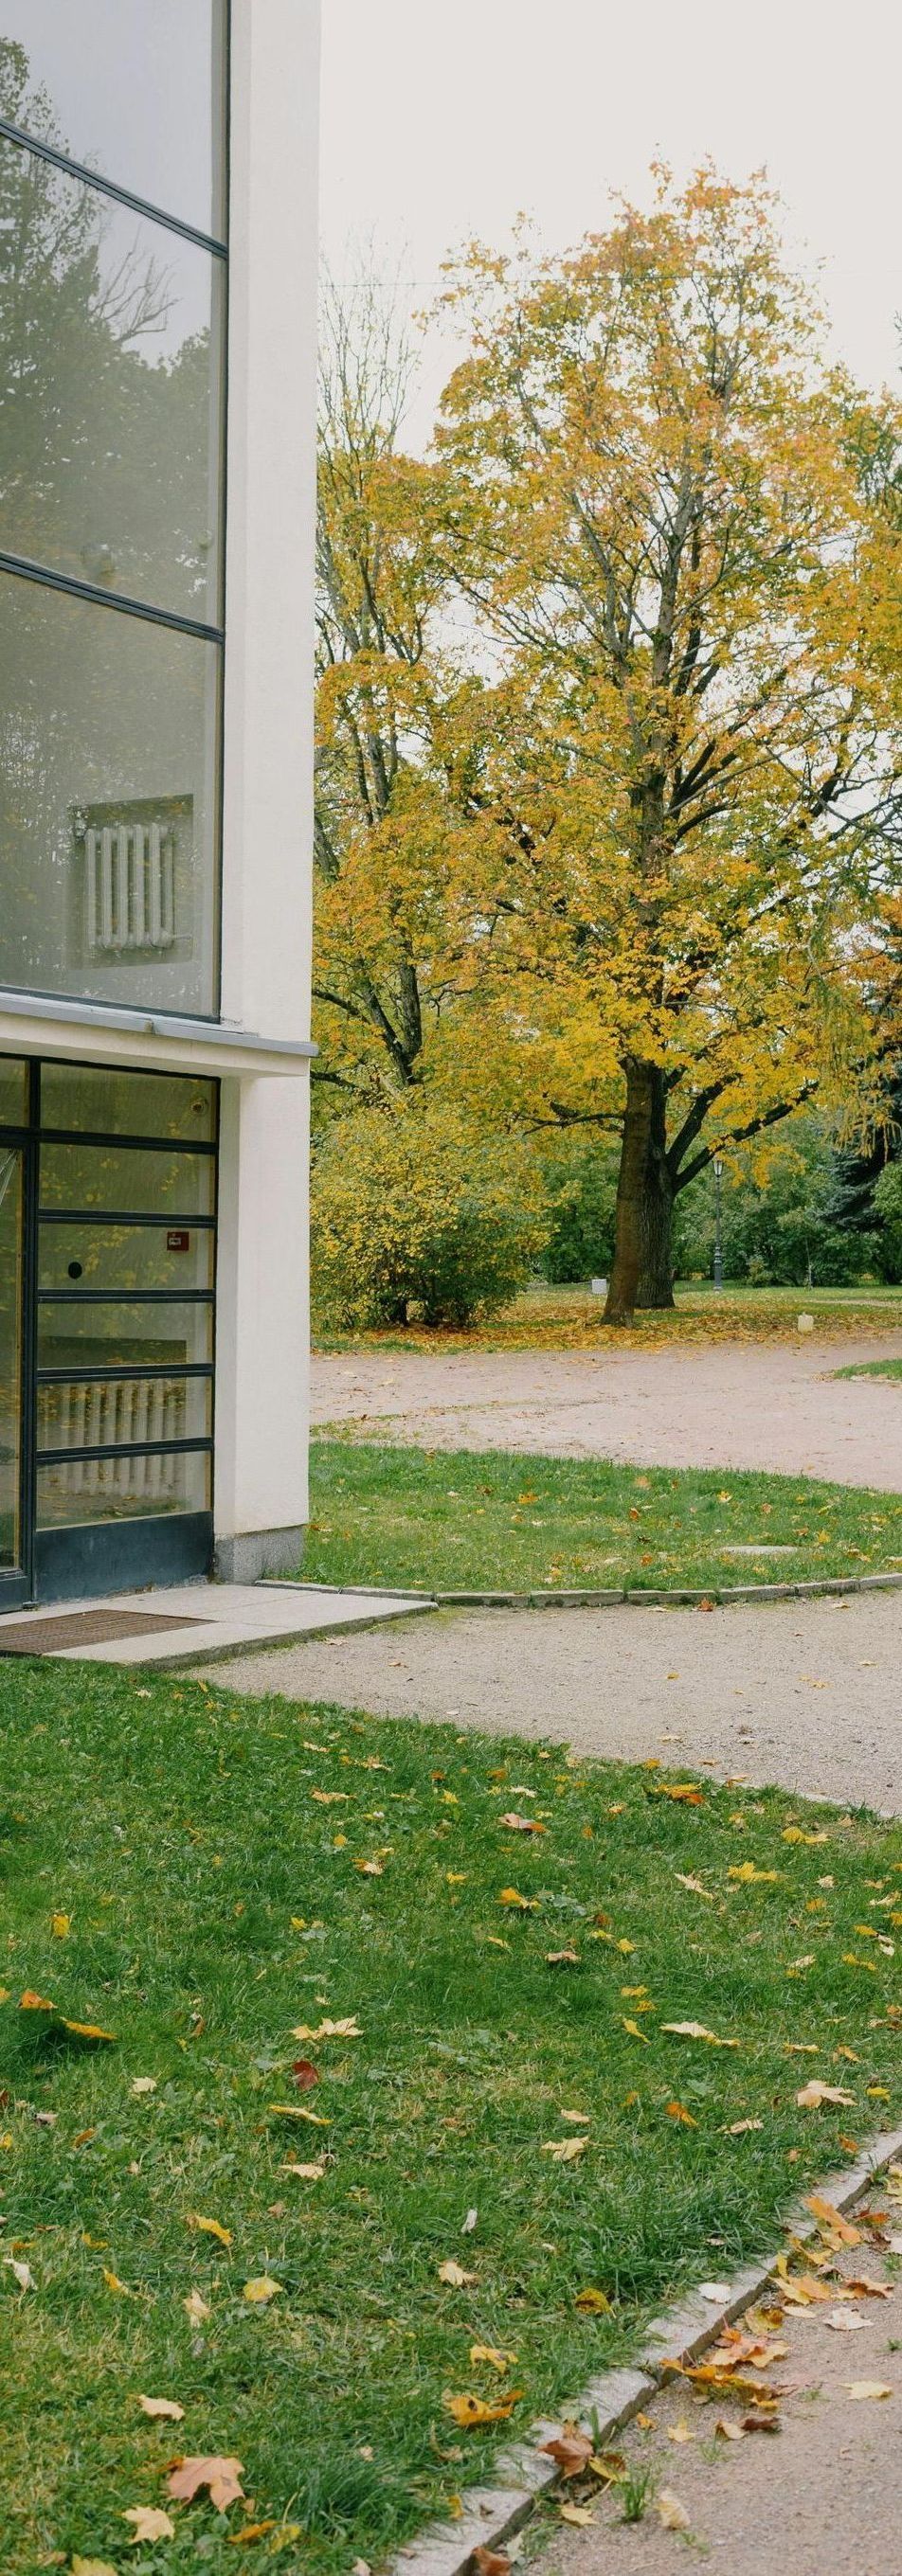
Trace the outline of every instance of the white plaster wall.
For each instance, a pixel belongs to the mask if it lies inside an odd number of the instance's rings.
[[[229,378],[222,934],[222,1018],[269,1036],[298,1039],[309,1029],[312,850],[313,578],[315,526],[316,265],[319,0],[232,0]],[[222,1099],[215,1507],[217,1539],[296,1526],[306,1520],[308,1419],[307,1078],[297,1073],[276,1079],[226,1079]]]

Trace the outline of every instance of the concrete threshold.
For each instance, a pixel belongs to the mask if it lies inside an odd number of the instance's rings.
[[[346,1632],[429,1611],[435,1606],[431,1599],[406,1595],[271,1584],[240,1586],[204,1582],[76,1601],[9,1614],[20,1633],[32,1623],[37,1631],[45,1630],[50,1616],[61,1636],[70,1620],[73,1624],[73,1643],[54,1643],[47,1659],[169,1669],[226,1658],[243,1648],[269,1648],[301,1642],[315,1635]],[[129,1618],[138,1612],[147,1623],[141,1634],[109,1635],[101,1642],[78,1642],[78,1626],[87,1613]],[[0,1657],[3,1652],[3,1623],[0,1619]],[[164,1624],[154,1633],[155,1613]],[[43,1652],[37,1635],[35,1652]]]

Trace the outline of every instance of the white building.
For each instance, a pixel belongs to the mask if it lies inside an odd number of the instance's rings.
[[[306,1512],[307,1352],[306,1173],[309,1051],[318,0],[0,0],[0,1607],[220,1571],[235,1580],[297,1567]]]

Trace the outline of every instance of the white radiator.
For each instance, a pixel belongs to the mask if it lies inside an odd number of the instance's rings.
[[[174,944],[174,853],[172,833],[159,824],[118,824],[85,830],[85,936],[89,953],[117,953],[133,950],[166,950]]]
[[[184,1438],[187,1388],[184,1380],[146,1379],[120,1381],[62,1382],[39,1389],[39,1448],[118,1446]],[[178,1454],[63,1461],[46,1471],[59,1495],[93,1494],[174,1501],[184,1493],[185,1453]]]

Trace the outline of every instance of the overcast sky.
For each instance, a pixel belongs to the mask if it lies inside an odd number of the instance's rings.
[[[475,233],[499,246],[519,209],[534,216],[544,245],[563,249],[604,223],[611,188],[648,201],[650,161],[662,155],[681,176],[709,152],[726,175],[740,180],[763,164],[786,202],[788,238],[820,280],[833,314],[837,347],[859,378],[876,385],[899,376],[894,317],[902,307],[902,188],[899,135],[902,11],[890,0],[664,0],[429,0],[323,0],[322,220],[324,252],[336,276],[349,269],[349,245],[372,237],[386,272],[401,260],[412,308],[430,299],[445,254]],[[454,358],[451,343],[432,349],[427,374],[431,393]]]

